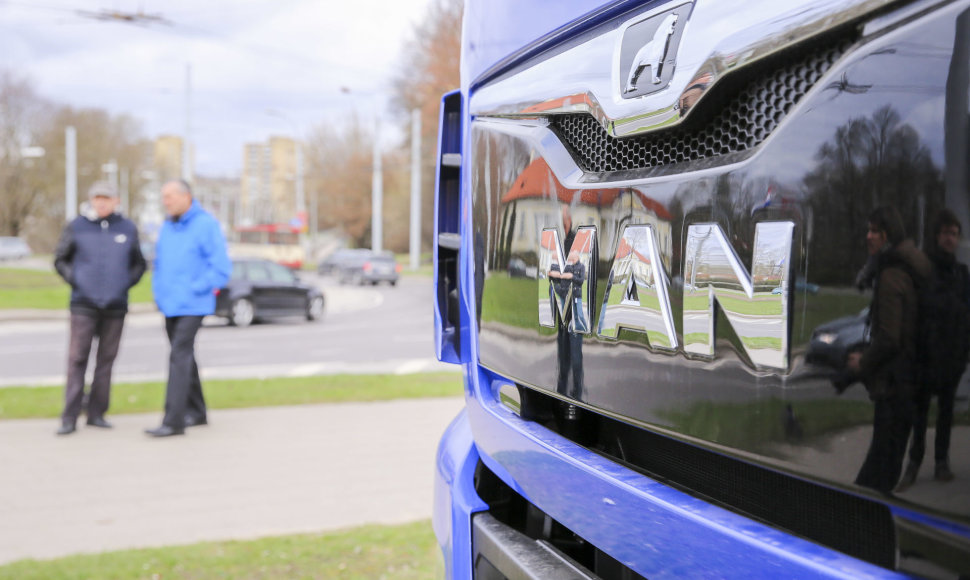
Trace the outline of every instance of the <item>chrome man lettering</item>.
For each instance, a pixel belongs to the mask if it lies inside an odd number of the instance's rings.
[[[782,370],[788,367],[790,346],[789,311],[789,274],[794,231],[794,222],[759,222],[755,229],[751,273],[747,271],[719,225],[711,223],[688,225],[684,251],[682,327],[678,336],[670,295],[671,282],[660,255],[656,229],[650,225],[627,225],[620,235],[602,301],[596,332],[601,338],[616,339],[621,329],[646,334],[650,348],[676,353],[679,349],[691,358],[714,358],[715,302],[719,305],[755,367]],[[539,322],[541,326],[555,327],[558,320],[568,320],[571,332],[589,334],[593,332],[591,304],[595,296],[597,233],[595,227],[585,226],[578,229],[566,254],[556,229],[542,230],[539,251]]]

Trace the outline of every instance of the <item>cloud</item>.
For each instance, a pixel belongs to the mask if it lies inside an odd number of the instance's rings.
[[[239,172],[244,142],[264,139],[270,134],[305,134],[313,124],[337,122],[355,113],[366,119],[373,118],[373,109],[384,107],[391,80],[401,63],[399,52],[417,24],[425,17],[430,0],[356,0],[352,2],[318,2],[310,0],[196,1],[115,0],[109,10],[131,13],[157,14],[172,25],[153,23],[142,26],[91,18],[104,9],[105,2],[48,0],[40,7],[26,0],[0,2],[0,66],[28,74],[40,93],[54,101],[81,107],[100,107],[115,113],[128,113],[142,120],[148,135],[182,134],[184,126],[186,66],[191,64],[191,125],[199,172],[222,174]],[[267,109],[278,110],[284,119],[267,115]],[[341,87],[350,87],[351,95],[341,92]]]

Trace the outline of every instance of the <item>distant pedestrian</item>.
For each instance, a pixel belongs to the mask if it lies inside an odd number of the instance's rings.
[[[90,386],[86,411],[88,425],[103,428],[112,428],[104,418],[109,407],[112,369],[118,351],[128,304],[128,290],[140,280],[146,269],[135,224],[118,212],[119,200],[117,191],[111,183],[97,181],[88,192],[90,204],[87,214],[78,217],[64,227],[56,249],[54,265],[58,273],[71,287],[70,310],[70,336],[64,407],[58,436],[73,433],[83,405],[86,370],[94,336],[99,337],[93,381]]]
[[[226,284],[231,272],[231,263],[227,255],[226,244],[218,222],[193,199],[189,184],[180,180],[166,183],[162,188],[162,200],[168,218],[162,226],[156,246],[152,284],[155,302],[165,317],[166,332],[170,343],[169,369],[166,393],[165,414],[160,426],[145,432],[154,437],[164,437],[183,434],[186,427],[207,424],[207,412],[195,355],[195,340],[204,316],[215,312],[215,292]]]

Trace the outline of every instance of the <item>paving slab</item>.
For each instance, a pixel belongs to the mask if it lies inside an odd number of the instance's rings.
[[[434,460],[438,439],[465,402],[457,397],[362,403],[350,403],[210,411],[210,425],[190,428],[185,436],[153,440],[142,431],[159,423],[162,413],[110,416],[114,429],[105,430],[79,425],[79,431],[66,437],[54,436],[58,423],[55,419],[0,421],[0,564],[24,558],[46,559],[72,554],[331,530],[367,524],[393,524],[431,518]]]

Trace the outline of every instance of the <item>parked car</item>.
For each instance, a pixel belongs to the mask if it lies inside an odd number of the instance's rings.
[[[0,238],[0,260],[17,259],[29,257],[32,253],[28,245],[22,238],[16,237],[9,237],[5,236]]]
[[[217,292],[216,316],[225,317],[231,325],[244,327],[259,319],[286,316],[303,316],[310,321],[321,319],[324,308],[324,296],[318,288],[303,283],[293,271],[272,261],[260,259],[234,259],[232,274],[227,285]]]
[[[353,255],[348,261],[341,265],[339,276],[339,280],[341,284],[351,283],[357,285],[368,283],[376,285],[380,282],[387,282],[392,286],[397,284],[401,268],[391,253],[376,253],[370,250],[365,250],[367,252]]]
[[[341,267],[350,261],[356,256],[361,256],[372,252],[368,249],[352,248],[342,248],[333,252],[319,263],[317,267],[317,271],[319,275],[339,274]]]

